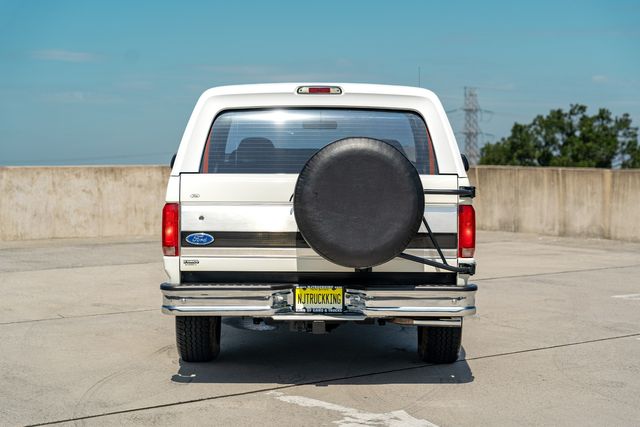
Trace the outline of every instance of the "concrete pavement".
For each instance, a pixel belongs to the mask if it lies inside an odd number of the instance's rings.
[[[255,331],[238,321],[227,321],[222,328],[222,354],[212,364],[188,364],[179,362],[174,343],[173,318],[161,315],[158,284],[164,279],[158,242],[141,240],[67,240],[0,243],[0,287],[4,301],[0,316],[0,425],[14,425],[62,422],[81,425],[155,424],[164,425],[300,424],[321,425],[518,425],[551,424],[578,425],[637,425],[640,421],[640,245],[602,240],[582,240],[484,231],[479,235],[478,314],[465,321],[462,358],[453,365],[429,366],[417,361],[415,329],[410,328],[348,325],[322,336],[295,333],[285,330]]]

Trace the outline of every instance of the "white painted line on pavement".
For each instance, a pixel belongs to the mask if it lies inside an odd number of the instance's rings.
[[[640,300],[640,293],[636,293],[638,294],[634,294],[616,295],[612,296],[612,298],[616,298],[634,300]]]
[[[272,391],[266,394],[273,396],[280,401],[304,407],[313,407],[320,408],[341,413],[345,417],[334,423],[341,427],[352,427],[378,425],[393,427],[438,427],[437,425],[425,420],[415,418],[407,413],[403,410],[394,411],[385,413],[373,413],[361,411],[356,409],[302,396],[290,396],[280,392]]]

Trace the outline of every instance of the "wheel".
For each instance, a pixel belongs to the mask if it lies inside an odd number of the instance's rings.
[[[362,269],[382,264],[396,257],[405,250],[420,228],[424,207],[424,190],[417,169],[398,149],[384,141],[368,138],[345,138],[327,145],[310,158],[301,171],[294,190],[293,207],[296,223],[303,238],[313,250],[327,260],[346,267]]]
[[[216,358],[219,354],[220,348],[221,318],[217,317],[189,316],[176,316],[176,339],[178,351],[182,360],[186,362],[207,362]]]
[[[457,360],[461,345],[462,331],[462,327],[445,327],[417,326],[418,342],[418,354],[421,360],[426,362],[438,364],[452,363]]]

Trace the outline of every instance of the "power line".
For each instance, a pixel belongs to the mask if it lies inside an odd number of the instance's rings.
[[[480,135],[487,135],[481,131],[479,124],[479,116],[484,113],[493,114],[492,111],[482,109],[479,104],[477,93],[477,88],[473,87],[464,87],[464,104],[461,109],[465,114],[465,121],[463,133],[465,141],[465,146],[464,150],[468,160],[471,165],[476,165],[480,157],[478,141]]]
[[[463,133],[465,138],[465,153],[471,165],[476,165],[479,160],[478,136],[480,132],[478,121],[478,114],[480,110],[476,89],[472,87],[464,87],[464,105],[462,109],[465,114],[465,121]]]

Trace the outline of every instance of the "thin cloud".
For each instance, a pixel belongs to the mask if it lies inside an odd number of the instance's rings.
[[[608,82],[608,77],[604,75],[593,75],[591,79],[592,79],[592,82],[597,83],[604,83]]]
[[[116,104],[123,102],[123,99],[119,96],[108,93],[103,93],[77,90],[77,91],[58,92],[45,94],[42,95],[43,99],[48,102],[63,104],[79,104],[102,105]]]
[[[152,90],[154,86],[152,82],[147,80],[125,80],[114,83],[114,87],[117,89],[131,91],[147,91]]]
[[[219,76],[227,77],[231,76],[236,80],[257,79],[262,82],[295,81],[329,81],[344,78],[349,79],[353,73],[348,72],[343,68],[352,68],[351,64],[344,60],[339,60],[336,66],[331,66],[323,68],[314,68],[314,70],[292,70],[286,67],[279,66],[257,65],[246,64],[238,65],[213,65],[201,64],[196,66],[196,69]]]
[[[515,83],[503,83],[501,84],[488,85],[484,85],[476,86],[480,89],[492,90],[501,91],[512,91],[516,90],[516,86]]]
[[[97,61],[100,57],[99,55],[88,52],[72,51],[60,49],[50,49],[46,50],[41,50],[32,52],[32,58],[39,60],[51,61],[68,62],[81,63]]]
[[[203,71],[226,75],[230,74],[234,75],[249,76],[263,75],[276,72],[278,69],[274,67],[255,65],[200,65],[196,67]]]

